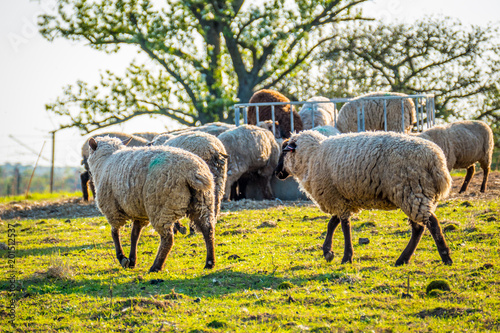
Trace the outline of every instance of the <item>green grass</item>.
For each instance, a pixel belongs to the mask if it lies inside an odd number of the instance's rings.
[[[0,196],[0,204],[3,204],[15,201],[36,201],[47,200],[62,199],[76,197],[82,197],[82,193],[80,190],[76,192],[60,192],[48,193],[50,192],[42,193],[29,193],[27,199],[25,195],[9,196]]]
[[[453,266],[442,265],[431,235],[426,231],[411,263],[401,268],[393,265],[409,240],[410,230],[405,215],[401,212],[364,211],[352,219],[354,251],[354,264],[341,265],[343,238],[340,228],[334,236],[333,250],[336,256],[330,264],[324,261],[321,248],[329,217],[314,207],[288,207],[225,213],[219,221],[216,231],[216,269],[203,270],[206,251],[201,235],[191,236],[178,235],[163,272],[147,274],[158,247],[158,236],[148,226],[139,243],[138,266],[135,270],[122,270],[115,258],[109,226],[104,218],[60,219],[13,221],[0,221],[1,242],[6,242],[8,224],[14,225],[16,232],[17,307],[15,321],[18,332],[86,332],[95,331],[128,332],[136,331],[147,332],[173,331],[186,332],[268,332],[272,331],[299,332],[430,332],[500,331],[500,325],[500,201],[470,201],[470,205],[457,200],[442,202],[436,213],[444,226],[455,225],[444,235],[452,252]],[[8,280],[0,280],[0,328],[7,331]],[[426,292],[428,285],[435,280],[445,280],[452,290]],[[6,251],[1,251],[0,272],[6,272],[8,268]],[[126,253],[128,249],[130,225],[122,231]],[[265,221],[276,221],[277,227],[259,227]],[[369,245],[357,245],[360,237],[369,238]],[[411,298],[404,297],[409,279]]]

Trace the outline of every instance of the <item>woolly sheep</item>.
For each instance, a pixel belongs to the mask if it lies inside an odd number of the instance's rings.
[[[294,126],[293,131],[299,132],[303,129],[301,118],[292,105],[288,104],[284,105],[275,105],[275,121],[278,121],[280,131],[285,138],[288,138],[292,132],[291,123],[291,116],[290,112],[293,112],[293,118]],[[254,93],[249,102],[250,103],[259,103],[282,102],[290,102],[290,100],[279,92],[272,90],[263,89]],[[261,121],[272,120],[272,106],[259,106],[259,118],[257,121],[256,112],[256,107],[251,105],[248,109],[248,113],[247,118],[248,124],[255,125]]]
[[[158,135],[158,133],[154,132],[138,132],[136,133],[132,133],[133,136],[140,137],[146,139],[147,141],[151,141],[154,137]]]
[[[313,103],[311,102],[321,101],[326,102],[330,99],[320,96],[316,96],[311,98],[304,104],[299,112],[303,125],[303,130],[313,129],[313,121],[314,123],[314,127],[328,125],[335,126],[335,105],[332,103]]]
[[[250,173],[254,173],[258,178],[259,187],[263,190],[263,195],[265,199],[269,199],[273,198],[273,194],[270,182],[274,169],[277,165],[279,154],[279,146],[273,137],[272,133],[259,127],[251,125],[242,125],[225,132],[218,137],[223,144],[229,157],[225,194],[224,199],[229,201],[232,186],[244,175]]]
[[[167,133],[163,133],[155,136],[148,144],[148,146],[160,146],[164,144],[167,141],[175,137],[177,135]],[[184,131],[179,134],[180,135],[181,135],[185,133],[189,133],[189,131],[185,132]]]
[[[161,135],[151,142],[150,146],[156,146],[161,145],[180,148],[190,152],[200,157],[205,162],[206,162],[213,176],[215,187],[215,216],[219,216],[220,206],[224,193],[227,169],[227,160],[228,156],[224,146],[220,140],[213,135],[203,132],[187,132],[173,137],[163,142],[162,141],[163,137]]]
[[[327,137],[341,134],[341,132],[336,128],[332,126],[328,125],[323,125],[325,126],[318,126],[311,129],[314,131],[316,131],[323,135]]]
[[[81,163],[84,167],[85,171],[80,174],[81,183],[83,198],[84,202],[89,200],[89,195],[88,188],[90,187],[92,193],[95,199],[95,191],[89,171],[89,167],[87,161],[89,154],[89,143],[90,138],[88,138],[82,147],[82,159]],[[119,132],[108,132],[106,133],[98,134],[93,137],[102,137],[106,136],[115,137],[123,141],[128,141],[128,146],[133,147],[146,146],[149,141],[143,138],[128,134]]]
[[[470,181],[475,172],[475,168],[474,163],[479,162],[483,172],[483,179],[480,190],[481,192],[485,192],[492,159],[492,155],[494,147],[494,140],[491,128],[485,123],[481,121],[458,121],[447,125],[435,126],[417,135],[421,138],[429,140],[438,145],[443,151],[447,161],[448,170],[466,168],[467,172],[464,182],[459,193],[466,191]]]
[[[358,131],[358,107],[361,111],[364,104],[365,126],[365,131],[384,130],[384,99],[365,100],[366,97],[399,96],[404,97],[408,95],[397,93],[375,92],[357,97],[343,105],[339,112],[337,120],[336,127],[343,133]],[[401,99],[386,99],[387,125],[387,131],[402,132],[402,118]],[[404,105],[404,132],[409,134],[416,120],[416,113],[414,104],[411,98],[406,98],[403,103]]]
[[[214,251],[214,230],[215,226],[213,177],[206,163],[199,157],[184,150],[172,147],[153,147],[127,148],[117,138],[99,137],[88,140],[91,151],[88,161],[97,192],[96,202],[99,209],[106,217],[112,229],[111,233],[115,246],[116,256],[123,268],[135,268],[137,253],[137,244],[142,228],[150,222],[153,227],[160,235],[160,244],[155,261],[149,271],[154,272],[162,270],[165,260],[173,245],[173,224],[186,215],[190,218],[193,224],[199,228],[204,236],[207,252],[205,268],[212,268],[215,262]],[[133,220],[130,255],[126,258],[121,247],[119,230],[127,220]]]
[[[412,235],[409,243],[396,262],[396,266],[408,263],[418,244],[426,226],[433,236],[442,260],[446,264],[453,264],[438,220],[434,213],[438,200],[448,195],[451,185],[451,178],[447,169],[445,156],[439,147],[430,141],[397,133],[371,132],[344,134],[326,138],[317,132],[309,130],[295,135],[283,143],[279,163],[276,170],[278,178],[284,179],[291,175],[299,182],[301,187],[322,211],[333,215],[329,222],[323,249],[325,259],[330,262],[334,256],[331,250],[333,233],[340,223],[344,234],[344,255],[341,263],[352,262],[353,252],[349,217],[362,209],[372,209],[393,210],[399,208],[408,216],[412,229]]]
[[[199,131],[207,133],[213,135],[217,137],[218,136],[222,133],[228,130],[232,129],[236,127],[235,125],[219,122],[212,122],[214,123],[209,123],[199,126],[180,129],[168,132],[165,134],[175,135],[173,136],[178,135],[187,132],[195,131]]]

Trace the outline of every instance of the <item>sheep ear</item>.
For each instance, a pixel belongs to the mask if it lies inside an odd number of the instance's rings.
[[[94,152],[97,148],[97,143],[93,137],[89,139],[89,145],[90,147]]]
[[[126,146],[131,142],[133,138],[131,137],[127,139],[122,141],[122,143],[125,147]]]
[[[287,146],[283,148],[284,153],[285,152],[289,152],[288,151],[294,152],[296,148],[297,147],[295,142],[289,142]]]

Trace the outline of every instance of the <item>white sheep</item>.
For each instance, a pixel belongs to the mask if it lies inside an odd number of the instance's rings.
[[[228,130],[232,129],[236,127],[236,125],[219,122],[215,122],[211,123],[208,123],[200,126],[196,126],[184,128],[167,132],[162,134],[178,135],[187,132],[195,131],[199,131],[207,133],[213,135],[217,137],[222,133]]]
[[[85,142],[82,147],[82,159],[81,163],[84,167],[85,171],[80,174],[81,183],[83,199],[85,201],[89,201],[89,195],[88,188],[90,187],[92,193],[95,199],[95,189],[91,177],[89,173],[89,167],[87,161],[89,154],[89,144],[90,136]],[[107,132],[103,133],[92,136],[95,137],[102,137],[106,136],[115,137],[123,141],[127,141],[127,146],[134,147],[146,146],[148,144],[148,140],[137,136],[119,132]]]
[[[361,114],[364,105],[364,122],[366,131],[384,130],[384,99],[365,99],[370,97],[397,96],[405,97],[405,94],[397,93],[374,92],[355,98],[343,105],[339,112],[337,120],[336,127],[343,133],[358,131],[358,110]],[[386,99],[387,131],[403,132],[403,127],[402,100],[404,107],[404,132],[409,133],[416,122],[416,115],[415,106],[411,98],[404,99]]]
[[[231,196],[231,189],[242,176],[246,174],[254,174],[257,178],[258,187],[262,189],[263,195],[265,199],[269,199],[273,198],[273,194],[270,182],[274,169],[277,165],[279,154],[279,146],[273,136],[272,132],[253,125],[242,125],[223,133],[218,137],[223,144],[229,157],[228,164],[228,169],[224,199],[228,201]],[[240,189],[243,194],[245,189]],[[234,197],[234,187],[233,189],[233,199]]]
[[[168,134],[164,134],[156,137],[150,144],[152,146],[157,146],[161,145],[180,148],[190,152],[200,157],[208,166],[213,175],[215,187],[215,215],[218,216],[220,211],[220,205],[224,194],[227,170],[227,161],[228,155],[222,142],[216,136],[203,132],[199,131],[197,132],[186,132],[172,137]],[[169,140],[162,140],[169,136]]]
[[[412,229],[412,235],[409,243],[396,262],[396,266],[408,263],[418,244],[426,226],[432,234],[443,262],[452,265],[449,249],[444,239],[438,219],[434,213],[438,200],[448,195],[451,185],[451,177],[446,167],[446,159],[440,148],[432,142],[415,137],[397,133],[379,132],[369,132],[337,135],[327,138],[317,132],[309,130],[294,135],[284,143],[278,166],[276,170],[278,178],[284,179],[291,175],[299,182],[301,187],[322,211],[333,215],[329,223],[326,237],[323,247],[324,258],[329,262],[334,258],[331,249],[333,234],[338,225],[342,225],[345,249],[342,263],[352,262],[353,250],[351,236],[350,216],[362,209],[372,209],[393,210],[399,208],[408,216]]]
[[[332,103],[311,103],[316,101],[326,102],[330,101],[329,99],[321,96],[316,96],[306,100],[308,101],[304,104],[299,112],[303,125],[303,130],[311,129],[318,126],[330,125],[335,126],[335,105]]]
[[[96,188],[96,200],[98,208],[106,217],[111,227],[111,232],[115,247],[117,259],[124,268],[135,267],[137,254],[137,244],[142,228],[150,222],[153,227],[160,235],[160,244],[155,261],[149,271],[154,272],[161,270],[174,242],[173,225],[186,214],[195,226],[200,229],[205,239],[207,254],[205,268],[212,268],[215,262],[214,249],[214,234],[215,222],[213,177],[207,165],[200,157],[181,149],[170,147],[152,147],[130,148],[124,146],[119,139],[107,137],[98,137],[88,140],[91,150],[88,162]],[[129,259],[125,257],[121,246],[119,230],[129,220],[133,221]]]
[[[480,190],[481,192],[485,192],[492,159],[492,155],[494,147],[494,139],[492,130],[487,124],[481,121],[458,121],[446,125],[436,126],[426,130],[418,135],[421,138],[429,140],[438,145],[443,151],[446,157],[448,170],[466,168],[467,172],[464,182],[459,193],[465,192],[475,171],[474,163],[479,162],[483,172],[483,179]]]
[[[160,133],[152,132],[135,132],[137,133],[132,133],[133,136],[140,137],[146,139],[147,141],[151,141],[154,137],[158,135]]]
[[[318,126],[311,129],[314,131],[316,131],[323,135],[327,137],[341,134],[341,132],[336,128],[330,125],[324,125],[322,126]]]

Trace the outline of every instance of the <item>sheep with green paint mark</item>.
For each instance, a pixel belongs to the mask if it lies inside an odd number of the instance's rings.
[[[96,188],[97,197],[96,202],[99,209],[106,217],[112,229],[111,233],[115,246],[117,259],[124,268],[132,268],[136,266],[137,245],[142,229],[150,222],[160,236],[160,244],[155,261],[149,271],[154,272],[162,270],[165,261],[173,245],[174,240],[173,225],[186,215],[204,236],[207,252],[205,268],[212,268],[215,262],[214,251],[214,234],[215,224],[214,189],[213,177],[206,163],[199,157],[182,149],[164,146],[131,148],[124,146],[119,139],[108,137],[98,137],[89,139],[90,154],[88,162]],[[119,231],[128,219],[133,221],[129,259],[123,255]]]
[[[149,144],[152,146],[167,146],[180,148],[188,151],[202,158],[208,166],[214,177],[215,191],[215,212],[217,217],[220,210],[220,206],[224,193],[227,170],[227,160],[228,156],[224,146],[220,140],[213,135],[200,131],[194,132],[185,132],[176,136],[172,136],[168,134],[164,134],[159,136]]]

